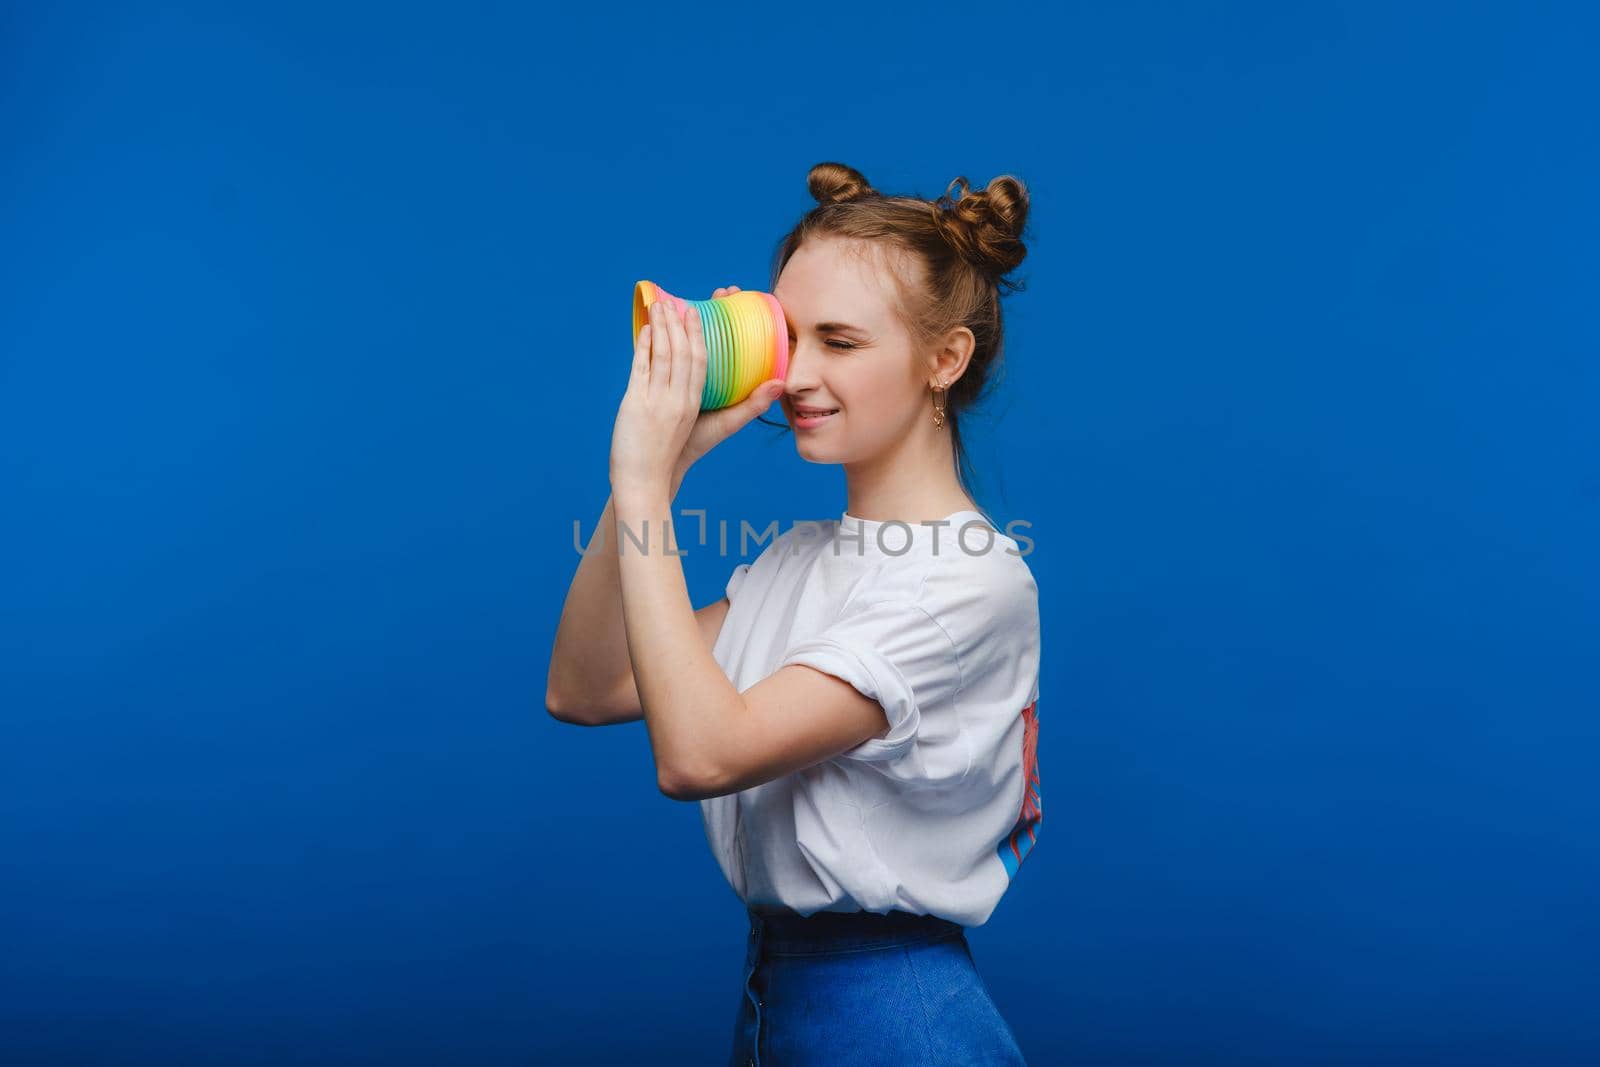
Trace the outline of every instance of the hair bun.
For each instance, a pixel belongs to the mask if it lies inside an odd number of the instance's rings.
[[[877,191],[860,172],[845,164],[834,162],[821,162],[812,167],[807,178],[808,189],[814,198],[823,205],[851,200],[865,196],[878,195]]]
[[[973,192],[964,176],[955,178],[934,204],[935,220],[947,239],[960,255],[997,280],[1017,267],[1026,256],[1026,246],[1021,239],[1029,210],[1029,194],[1021,180],[1011,175],[1003,175],[992,180],[984,190]],[[950,195],[958,186],[961,190],[959,197]]]

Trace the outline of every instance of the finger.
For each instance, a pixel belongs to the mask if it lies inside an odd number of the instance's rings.
[[[633,379],[644,379],[648,378],[652,328],[648,322],[641,327],[636,338],[630,376]]]
[[[674,307],[669,314],[668,330],[671,354],[668,372],[668,385],[675,391],[686,388],[688,381],[692,350],[685,322],[686,314],[680,314]]]
[[[761,384],[739,404],[721,409],[718,414],[724,416],[720,426],[724,436],[730,435],[764,413],[775,399],[782,395],[784,387],[782,380],[773,379]]]
[[[652,325],[647,390],[653,395],[663,393],[667,384],[670,362],[670,342],[666,321],[668,317],[664,303],[657,301],[650,306],[651,324]]]
[[[754,415],[758,415],[766,411],[772,402],[782,395],[786,387],[782,379],[772,379],[759,386],[753,392],[749,402],[754,408]]]
[[[702,397],[707,370],[708,357],[701,318],[697,312],[692,311],[687,317],[689,322],[688,333],[691,351],[689,370],[688,390],[691,399],[697,408]]]

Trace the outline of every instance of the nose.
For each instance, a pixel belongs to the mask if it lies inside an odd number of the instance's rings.
[[[811,346],[791,338],[788,363],[785,374],[785,397],[791,400],[802,398],[815,391],[819,383],[816,371],[818,353],[812,351]]]

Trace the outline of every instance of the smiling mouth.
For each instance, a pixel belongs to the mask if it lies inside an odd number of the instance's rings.
[[[809,410],[798,408],[794,408],[796,417],[801,418],[813,418],[837,413],[839,409],[817,409]]]

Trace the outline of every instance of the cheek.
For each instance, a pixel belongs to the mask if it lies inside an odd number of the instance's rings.
[[[859,373],[838,376],[831,384],[831,391],[838,401],[851,410],[887,414],[903,406],[915,387],[904,375],[889,368],[874,366],[860,368]]]

